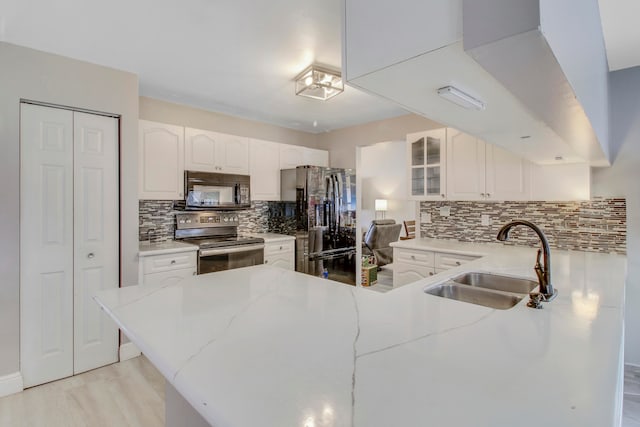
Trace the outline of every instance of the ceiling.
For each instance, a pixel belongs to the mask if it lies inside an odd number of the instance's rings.
[[[135,0],[90,1],[86,0],[3,0],[0,12],[0,40],[136,73],[139,77],[141,95],[162,99],[309,132],[318,133],[408,113],[392,103],[347,86],[343,94],[324,102],[295,96],[293,78],[308,65],[315,62],[339,68],[341,64],[341,0]],[[640,26],[634,22],[640,14],[640,2],[636,0],[599,0],[610,70],[640,65]]]
[[[636,0],[599,0],[599,5],[604,36],[609,66],[611,71],[632,67],[640,65],[640,26],[637,21],[640,14],[640,1]]]

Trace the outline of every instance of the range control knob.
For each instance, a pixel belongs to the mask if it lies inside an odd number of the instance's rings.
[[[238,217],[236,216],[234,216],[233,219],[235,222],[238,222]]]
[[[223,221],[224,219],[224,222],[228,222],[229,220],[229,218],[228,217],[224,217]]]

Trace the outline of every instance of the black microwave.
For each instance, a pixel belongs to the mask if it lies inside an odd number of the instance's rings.
[[[240,175],[216,173],[189,171],[185,171],[185,207],[187,210],[212,209],[236,209],[249,208],[251,204],[250,195],[250,177],[247,175]]]

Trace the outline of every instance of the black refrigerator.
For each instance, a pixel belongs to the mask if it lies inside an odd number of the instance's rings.
[[[283,202],[295,202],[296,244],[296,271],[317,276],[328,275],[329,279],[355,285],[356,269],[356,234],[356,176],[354,170],[313,166],[299,166],[294,169],[281,169],[281,196]]]

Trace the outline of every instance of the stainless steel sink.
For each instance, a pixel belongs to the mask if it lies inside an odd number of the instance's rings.
[[[452,279],[453,282],[478,288],[492,289],[499,291],[521,294],[529,294],[534,288],[538,286],[537,282],[531,280],[480,272],[470,272],[456,277]]]
[[[437,296],[446,298],[503,310],[511,308],[521,301],[524,296],[519,296],[502,293],[479,288],[475,288],[467,285],[459,284],[449,282],[425,290],[426,293]]]

